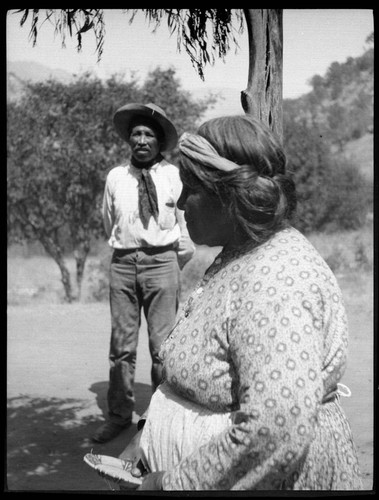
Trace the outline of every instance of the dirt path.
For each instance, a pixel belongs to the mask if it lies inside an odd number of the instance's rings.
[[[115,456],[120,454],[135,431],[135,425],[128,429],[118,439],[103,445],[94,445],[89,438],[104,416],[108,374],[109,310],[106,304],[76,305],[46,305],[26,307],[8,307],[7,395],[8,399],[7,458],[8,488],[13,491],[51,490],[58,491],[109,491],[108,485],[83,463],[83,456],[92,450],[97,453]],[[372,490],[373,422],[372,366],[373,353],[372,329],[363,331],[353,320],[363,311],[352,308],[349,312],[352,319],[351,352],[348,370],[344,382],[352,389],[353,397],[342,402],[350,418],[351,425],[358,449],[365,489]],[[147,349],[146,335],[143,327],[139,347],[136,373],[137,413],[141,413],[147,405],[151,395],[149,381],[150,362]]]

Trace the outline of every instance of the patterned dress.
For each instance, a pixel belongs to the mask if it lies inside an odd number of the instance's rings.
[[[165,382],[153,397],[143,434],[146,456],[165,454],[168,459],[150,460],[150,470],[164,470],[163,490],[357,490],[362,488],[356,454],[349,425],[339,401],[337,386],[345,370],[348,338],[347,321],[340,289],[331,270],[308,240],[292,227],[278,233],[265,244],[254,248],[248,245],[237,251],[219,254],[185,304],[175,327],[162,346],[161,353],[164,363]]]

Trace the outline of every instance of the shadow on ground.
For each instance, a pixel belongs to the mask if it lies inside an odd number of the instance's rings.
[[[11,491],[51,490],[60,491],[74,490],[79,491],[109,491],[107,484],[83,462],[83,456],[91,450],[96,453],[118,457],[137,430],[135,424],[121,433],[119,437],[108,443],[100,444],[93,443],[90,438],[93,433],[102,422],[92,400],[48,398],[32,398],[28,396],[19,396],[8,400],[7,421],[7,489]],[[150,385],[136,383],[136,411],[139,415],[144,411],[150,401],[151,389]],[[107,382],[99,382],[91,386],[90,390],[96,394],[96,403],[105,417],[107,412],[106,403]]]
[[[149,403],[152,393],[151,386],[146,384],[136,383],[135,386],[136,401],[135,406],[135,411],[139,416],[145,411]],[[107,418],[107,400],[108,382],[99,382],[94,384],[88,389],[96,395],[96,403],[98,407],[102,412],[104,418]]]

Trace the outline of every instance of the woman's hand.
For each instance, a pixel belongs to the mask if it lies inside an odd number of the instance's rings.
[[[119,456],[119,458],[128,461],[132,461],[132,468],[130,471],[133,476],[139,478],[146,474],[147,472],[143,464],[141,457],[142,453],[139,445],[142,432],[142,428],[141,430],[137,432],[131,440],[123,451]],[[135,489],[126,486],[120,486],[120,490],[126,490]]]
[[[138,490],[162,490],[162,480],[164,473],[164,471],[159,471],[161,472],[157,472],[149,473],[144,476],[142,484],[136,489]]]
[[[133,462],[133,466],[131,470],[131,474],[135,477],[140,478],[143,476],[145,476],[148,472],[140,458],[136,457],[136,458]]]
[[[141,457],[141,451],[139,446],[141,434],[142,434],[142,430],[139,430],[134,436],[123,451],[119,456],[119,458],[125,460],[133,462],[133,468],[137,466],[135,465],[140,461]]]

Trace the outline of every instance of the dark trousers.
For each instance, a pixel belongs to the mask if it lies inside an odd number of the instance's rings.
[[[142,307],[146,318],[149,340],[149,348],[152,361],[151,376],[153,391],[159,385],[162,375],[162,365],[158,355],[161,344],[174,325],[179,301],[179,267],[175,250],[166,248],[155,249],[115,250],[112,257],[110,272],[111,337],[109,358],[110,362],[110,376],[108,394],[108,406],[109,416],[112,421],[123,423],[131,418],[135,403],[134,380],[139,329],[141,322]]]

